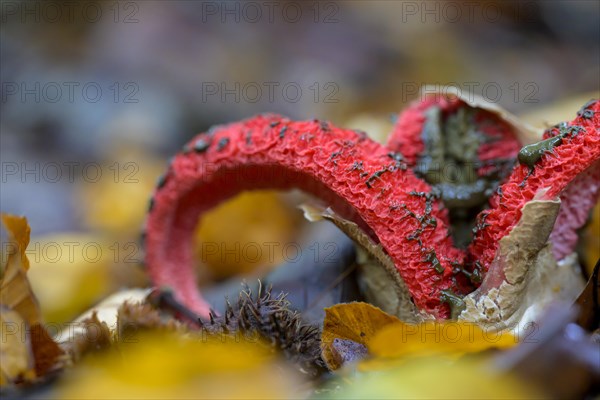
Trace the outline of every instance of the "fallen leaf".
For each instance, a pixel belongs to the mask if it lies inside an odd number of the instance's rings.
[[[65,353],[63,351],[48,333],[45,327],[39,323],[31,327],[31,345],[35,363],[35,371],[37,376],[43,376],[53,369],[58,367],[57,362],[59,357]]]
[[[28,271],[29,266],[29,262],[26,256],[25,251],[29,243],[31,230],[25,217],[20,217],[10,214],[2,213],[2,221],[5,227],[12,238],[18,249],[23,268]]]
[[[119,346],[119,351],[107,353],[102,357],[87,359],[69,372],[56,392],[61,399],[104,398],[175,398],[179,399],[188,398],[291,398],[306,397],[306,388],[299,377],[261,342],[244,341],[239,335],[235,337],[224,335],[214,338],[163,332],[148,332],[139,336],[137,341]]]
[[[500,331],[518,326],[519,323],[529,306],[543,298],[542,293],[532,293],[528,290],[531,280],[543,269],[547,267],[547,261],[552,259],[551,251],[547,243],[560,207],[560,200],[541,200],[545,194],[542,190],[533,200],[525,204],[522,210],[522,215],[516,226],[509,233],[500,240],[495,258],[480,287],[475,291],[464,297],[464,309],[459,315],[457,319],[477,323],[487,330]],[[543,290],[545,295],[553,296],[543,285],[538,287]]]
[[[326,392],[321,398],[332,399],[501,399],[521,399],[544,398],[542,394],[523,381],[512,375],[495,371],[488,363],[479,359],[461,359],[455,362],[451,362],[435,357],[424,357],[383,370],[360,372],[349,377],[345,376],[339,378],[330,384],[331,390]]]
[[[8,234],[8,241],[6,244],[6,266],[4,271],[0,280],[0,304],[1,304],[17,312],[31,326],[41,322],[41,315],[38,302],[34,295],[30,284],[27,277],[27,271],[29,267],[29,261],[25,252],[29,242],[30,228],[25,217],[18,217],[13,215],[2,213],[2,219]]]
[[[35,379],[34,360],[30,342],[27,337],[26,332],[30,327],[23,318],[15,311],[5,307],[0,307],[0,320],[2,335],[2,340],[0,340],[0,386],[3,387],[19,380],[29,381]]]
[[[26,218],[2,213],[2,220],[6,228],[9,237],[8,243],[10,250],[7,255],[6,267],[0,282],[0,302],[4,309],[8,310],[6,315],[14,321],[16,315],[23,320],[18,329],[22,334],[19,340],[27,344],[33,356],[35,375],[41,377],[57,365],[58,359],[63,353],[57,344],[49,335],[42,323],[40,308],[27,276],[27,271],[29,267],[29,262],[25,251],[29,243],[30,231]],[[28,373],[22,378],[29,382],[32,378]],[[3,324],[3,332],[8,328]]]
[[[419,312],[412,301],[412,297],[404,281],[400,275],[393,261],[386,253],[380,244],[375,244],[367,234],[355,223],[342,218],[331,209],[314,204],[303,204],[299,207],[303,210],[306,219],[312,222],[323,220],[330,221],[355,242],[362,252],[358,252],[360,265],[359,274],[359,284],[368,301],[383,309],[387,313],[394,315],[405,321],[414,322],[420,321],[428,317]]]
[[[386,326],[379,330],[367,346],[371,355],[377,362],[379,358],[403,359],[411,357],[443,356],[451,359],[455,359],[469,353],[475,353],[494,348],[503,349],[515,346],[518,342],[517,338],[509,332],[491,333],[484,330],[475,323],[451,321],[428,321],[418,324],[408,324],[400,322]],[[368,368],[370,361],[365,361],[362,368]]]
[[[340,356],[339,352],[334,349],[333,344],[336,339],[347,340],[366,346],[379,330],[387,325],[399,322],[399,319],[391,315],[387,314],[380,309],[367,303],[355,302],[353,303],[341,304],[325,309],[326,314],[321,339],[321,344],[322,356],[328,367],[332,370],[339,369],[343,360]]]

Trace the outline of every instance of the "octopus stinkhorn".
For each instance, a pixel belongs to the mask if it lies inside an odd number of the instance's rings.
[[[449,318],[452,296],[463,296],[474,289],[474,281],[467,278],[476,265],[480,275],[484,276],[496,253],[498,241],[518,223],[522,207],[544,188],[548,197],[560,197],[563,205],[551,240],[558,259],[573,249],[576,231],[583,223],[588,212],[598,197],[600,186],[600,102],[589,102],[572,122],[558,125],[545,133],[547,142],[523,148],[503,122],[484,113],[472,113],[455,100],[446,100],[441,103],[422,103],[402,116],[387,146],[378,144],[360,132],[340,128],[317,120],[298,122],[276,115],[260,115],[243,121],[216,127],[193,138],[173,160],[151,199],[147,221],[145,243],[148,272],[155,285],[171,287],[177,299],[201,316],[208,316],[210,308],[198,291],[192,265],[192,234],[200,216],[212,207],[243,190],[298,188],[326,202],[340,216],[357,224],[391,259],[418,309],[436,318]],[[454,246],[449,227],[449,207],[444,204],[456,200],[447,186],[436,188],[440,181],[426,179],[433,159],[443,162],[446,158],[428,150],[432,138],[440,137],[440,129],[451,129],[457,135],[474,134],[478,139],[476,147],[465,163],[473,162],[476,180],[486,176],[495,177],[481,187],[485,203],[493,190],[496,194],[491,198],[488,209],[479,202],[478,229],[466,250]],[[521,161],[508,176],[493,160],[517,160]],[[457,150],[449,142],[446,151],[459,158]],[[476,130],[469,133],[461,132],[461,126]]]

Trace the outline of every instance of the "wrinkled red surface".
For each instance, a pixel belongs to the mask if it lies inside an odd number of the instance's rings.
[[[596,100],[589,108],[595,112],[591,118],[577,117],[567,125],[572,126],[582,126],[585,131],[564,140],[562,144],[542,156],[535,166],[534,174],[525,179],[530,169],[524,165],[517,165],[506,182],[501,187],[502,195],[496,194],[490,200],[491,207],[485,220],[487,227],[479,231],[469,249],[469,259],[478,260],[486,272],[489,267],[497,250],[498,241],[512,230],[520,218],[522,207],[542,189],[547,189],[546,198],[551,199],[559,196],[562,202],[556,224],[550,238],[555,256],[560,260],[574,249],[577,238],[576,230],[583,225],[591,209],[598,200],[600,189],[600,127],[600,102]],[[556,135],[558,130],[552,129],[546,132],[544,138]]]
[[[204,151],[177,154],[169,169],[165,183],[154,193],[154,205],[147,220],[146,261],[149,273],[156,286],[167,286],[173,288],[177,297],[190,308],[204,316],[208,315],[208,307],[197,291],[192,265],[192,234],[200,214],[244,189],[280,189],[299,188],[325,201],[336,213],[359,224],[379,243],[392,258],[419,308],[442,318],[448,317],[449,308],[440,302],[440,289],[454,288],[450,261],[462,262],[462,253],[452,247],[445,223],[445,211],[435,204],[430,214],[438,220],[437,226],[427,225],[420,236],[423,246],[407,237],[422,225],[412,213],[418,217],[424,214],[426,200],[409,192],[430,192],[430,187],[411,172],[392,167],[397,163],[390,157],[387,148],[354,131],[341,129],[318,121],[296,122],[274,115],[262,115],[248,120],[216,128],[209,134],[201,134],[189,143],[190,148],[200,139],[212,144]],[[445,269],[442,274],[435,271],[425,253],[433,249]],[[370,188],[366,183],[373,174],[384,168],[392,169],[370,180]]]

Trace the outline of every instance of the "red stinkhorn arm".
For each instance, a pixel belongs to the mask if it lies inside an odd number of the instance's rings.
[[[407,285],[417,307],[440,318],[448,318],[450,308],[440,300],[440,290],[449,289],[459,292],[451,263],[462,263],[463,253],[453,248],[446,227],[446,212],[428,194],[431,188],[402,165],[385,147],[354,131],[341,129],[319,121],[295,122],[276,115],[263,115],[240,122],[215,128],[208,133],[198,135],[174,158],[166,175],[160,181],[152,200],[146,228],[146,264],[154,285],[172,287],[178,300],[202,316],[208,316],[209,307],[199,294],[193,270],[192,245],[193,231],[201,215],[212,207],[243,190],[258,189],[284,189],[298,188],[323,200],[339,215],[358,224],[389,254]]]
[[[538,191],[547,189],[546,197],[550,199],[559,196],[561,200],[561,207],[550,240],[556,260],[560,260],[573,251],[577,241],[577,230],[584,224],[600,195],[600,101],[596,100],[587,104],[578,112],[578,116],[571,122],[559,124],[555,127],[546,131],[544,139],[556,136],[563,137],[560,142],[543,142],[529,146],[529,156],[519,157],[521,164],[516,167],[506,182],[495,196],[490,199],[491,208],[481,213],[479,217],[485,220],[486,228],[479,230],[469,249],[469,259],[480,263],[484,273],[489,268],[497,250],[498,241],[508,233],[521,217],[521,210],[525,203],[532,200]]]

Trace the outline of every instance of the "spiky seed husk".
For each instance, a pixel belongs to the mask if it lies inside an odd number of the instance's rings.
[[[258,293],[255,297],[248,285],[244,284],[237,301],[233,305],[226,298],[226,309],[222,316],[211,311],[208,321],[199,319],[199,324],[202,330],[210,335],[231,334],[235,335],[239,334],[249,337],[258,335],[268,342],[273,349],[281,351],[287,359],[296,364],[301,371],[312,376],[317,376],[328,370],[321,357],[320,342],[320,328],[314,325],[307,324],[303,321],[300,313],[291,309],[285,293],[273,296],[271,286],[265,290],[259,285]]]

